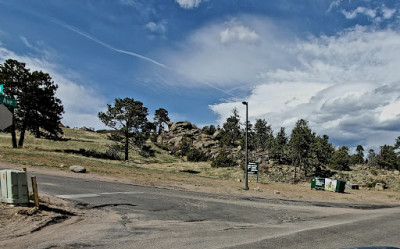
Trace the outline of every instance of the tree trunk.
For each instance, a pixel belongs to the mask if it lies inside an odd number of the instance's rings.
[[[126,131],[125,136],[125,161],[129,160],[128,159],[129,149],[129,135]]]
[[[11,129],[12,141],[13,148],[17,148],[18,147],[17,145],[16,130],[15,121],[14,108],[12,108],[12,112],[13,118]]]
[[[24,119],[23,123],[20,136],[18,144],[18,147],[23,147],[25,133],[26,127],[26,123]]]
[[[40,128],[38,127],[36,127],[35,130],[35,136],[36,138],[40,138],[41,136],[40,132]]]

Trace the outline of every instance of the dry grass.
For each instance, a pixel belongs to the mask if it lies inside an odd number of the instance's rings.
[[[48,172],[49,168],[54,169],[61,174],[69,174],[69,165],[80,165],[86,167],[89,173],[81,177],[98,177],[143,185],[169,187],[199,191],[240,194],[244,194],[243,190],[243,182],[237,181],[243,178],[243,172],[240,167],[228,168],[212,168],[208,162],[192,163],[172,156],[155,146],[156,154],[155,158],[145,158],[139,155],[133,148],[130,152],[130,160],[126,161],[101,159],[82,155],[78,153],[67,153],[67,151],[92,150],[103,154],[111,142],[107,139],[107,135],[93,132],[64,128],[66,141],[54,141],[43,139],[37,139],[28,134],[23,148],[13,149],[11,145],[11,135],[6,133],[0,133],[0,161],[18,165],[24,165]],[[270,181],[268,175],[260,174],[259,183],[256,183],[256,175],[249,175],[249,179],[251,192],[246,192],[246,195],[251,195],[270,198],[283,198],[307,200],[325,200],[349,202],[388,203],[398,203],[400,197],[398,193],[390,192],[380,192],[363,190],[357,191],[351,191],[346,195],[321,191],[311,191],[309,183],[305,182],[297,185],[282,183],[275,183]],[[275,195],[275,189],[281,194]]]
[[[139,155],[137,150],[133,149],[130,150],[129,161],[102,159],[80,155],[78,150],[93,151],[101,153],[105,153],[108,147],[112,142],[107,139],[107,135],[83,130],[64,128],[64,137],[67,141],[55,141],[44,139],[38,139],[28,133],[23,148],[13,149],[11,145],[11,135],[7,133],[0,133],[0,161],[27,166],[57,168],[64,170],[73,165],[80,165],[86,167],[89,172],[94,172],[102,175],[123,176],[141,176],[145,177],[151,175],[155,178],[170,179],[171,181],[186,182],[197,181],[193,178],[208,178],[215,179],[236,180],[242,177],[242,172],[238,167],[232,168],[212,168],[208,162],[194,163],[181,160],[154,146],[153,148],[156,152],[155,157],[145,158]]]

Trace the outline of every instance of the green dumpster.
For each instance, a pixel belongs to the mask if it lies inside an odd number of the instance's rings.
[[[344,193],[346,182],[346,181],[341,180],[337,180],[336,191],[336,192],[340,193]]]
[[[324,190],[325,188],[325,179],[323,178],[318,177],[315,177],[311,178],[311,189]]]

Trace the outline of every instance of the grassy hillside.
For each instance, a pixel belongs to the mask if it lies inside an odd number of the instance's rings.
[[[13,149],[11,143],[11,135],[8,133],[0,133],[0,161],[36,167],[36,166],[56,168],[63,170],[67,170],[70,165],[80,165],[86,167],[89,172],[94,172],[106,175],[110,174],[115,175],[147,175],[151,174],[160,177],[166,178],[171,177],[178,180],[183,180],[188,177],[203,177],[221,179],[237,179],[241,178],[241,170],[237,168],[219,169],[212,168],[208,162],[196,163],[186,162],[169,154],[155,146],[152,147],[156,152],[154,157],[146,158],[139,155],[137,150],[133,148],[130,150],[129,161],[104,159],[99,157],[104,156],[108,147],[112,142],[107,139],[107,134],[102,134],[94,132],[75,129],[63,128],[65,141],[54,141],[41,138],[37,139],[33,135],[28,133],[26,137],[24,148]]]
[[[173,183],[183,182],[196,185],[202,181],[205,185],[214,184],[204,181],[208,179],[236,181],[243,178],[243,172],[240,167],[222,168],[212,168],[209,162],[194,163],[185,161],[179,158],[175,157],[155,146],[152,147],[156,152],[154,157],[146,158],[139,155],[138,150],[131,148],[129,161],[104,159],[109,145],[113,143],[107,139],[107,135],[89,131],[74,129],[64,128],[64,141],[56,141],[35,138],[32,134],[27,134],[24,148],[13,149],[11,145],[11,135],[7,133],[0,133],[0,161],[32,167],[45,167],[68,171],[71,165],[80,165],[86,167],[89,172],[100,174],[133,178],[135,182],[140,182],[146,184],[151,184],[157,181],[165,181]],[[350,172],[336,172],[336,177],[372,188],[376,182],[384,182],[391,190],[400,191],[400,175],[386,170],[375,170],[368,169],[364,166],[354,166]],[[259,179],[259,183],[267,183],[278,182],[285,183],[290,182],[295,168],[291,166],[267,164],[262,167]],[[249,175],[250,182],[256,182],[256,175]]]

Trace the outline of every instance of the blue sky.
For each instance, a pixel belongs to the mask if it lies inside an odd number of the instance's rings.
[[[277,132],[282,125],[287,128],[288,134],[299,117],[307,119],[312,129],[321,135],[328,134],[336,145],[362,145],[373,148],[386,143],[393,144],[396,137],[400,135],[400,24],[400,3],[396,1],[333,0],[319,1],[205,0],[20,0],[0,0],[0,61],[11,58],[24,62],[33,70],[42,70],[49,73],[60,87],[58,93],[65,107],[63,123],[70,126],[104,128],[96,115],[116,98],[131,97],[144,103],[152,114],[160,107],[167,109],[173,121],[188,120],[198,125],[221,124],[236,106],[241,116],[245,116],[242,100],[249,101],[249,119],[265,118]]]

